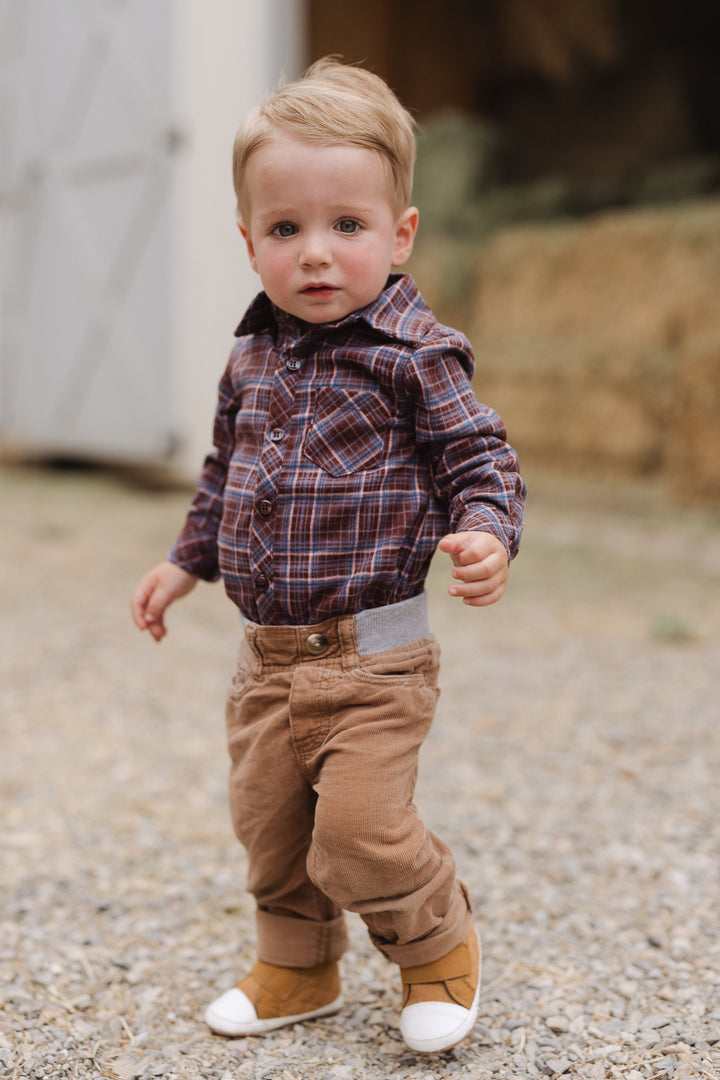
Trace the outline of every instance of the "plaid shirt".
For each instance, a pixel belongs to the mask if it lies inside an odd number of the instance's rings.
[[[333,615],[347,614],[407,599],[421,592],[437,541],[449,531],[487,530],[499,538],[513,557],[519,544],[525,488],[499,416],[476,400],[471,387],[474,360],[466,337],[436,322],[409,275],[394,276],[374,303],[334,323],[306,326],[276,308],[262,292],[249,308],[235,335],[239,338],[220,383],[214,434],[215,451],[207,457],[186,523],[171,553],[171,561],[209,581],[222,575],[229,596],[250,620],[264,624],[311,625]]]

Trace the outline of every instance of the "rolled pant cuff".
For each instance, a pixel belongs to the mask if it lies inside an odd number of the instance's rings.
[[[324,922],[278,915],[259,910],[256,913],[258,957],[261,961],[278,966],[303,968],[339,960],[348,947],[347,931],[343,915]]]
[[[378,939],[371,934],[372,942],[386,958],[400,967],[405,968],[432,963],[445,956],[465,940],[472,917],[472,905],[465,886],[458,881],[450,908],[437,929],[430,935],[420,940],[401,945],[388,943]]]

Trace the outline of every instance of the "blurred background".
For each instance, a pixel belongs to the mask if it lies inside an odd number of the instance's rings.
[[[258,288],[236,228],[230,149],[241,117],[270,88],[328,52],[366,63],[388,79],[420,124],[416,193],[422,224],[411,268],[437,316],[468,333],[477,355],[476,393],[502,414],[529,483],[528,524],[504,602],[478,613],[447,596],[449,561],[436,558],[428,582],[433,623],[443,648],[443,690],[417,796],[427,823],[452,844],[483,921],[487,958],[482,1027],[462,1058],[437,1067],[442,1075],[720,1076],[717,898],[720,890],[720,65],[720,4],[701,0],[233,0],[0,0],[0,954],[0,1060],[14,1076],[200,1077],[277,1076],[418,1080],[396,1032],[394,971],[373,953],[358,919],[353,920],[351,1007],[328,1044],[325,1025],[244,1051],[204,1034],[204,1004],[236,978],[253,952],[252,906],[242,892],[245,865],[227,818],[223,702],[241,630],[221,587],[199,587],[169,615],[170,634],[159,650],[132,626],[127,606],[136,581],[167,552],[186,514],[189,487],[209,446],[216,388],[243,311]]]
[[[250,106],[282,77],[295,78],[311,60],[330,52],[367,65],[386,78],[418,120],[420,136],[415,200],[421,209],[421,233],[411,268],[436,315],[468,333],[478,356],[477,394],[498,408],[525,463],[580,476],[651,478],[677,502],[715,503],[720,492],[720,142],[720,8],[701,0],[455,0],[363,0],[151,0],[1,0],[0,19],[0,447],[5,458],[47,457],[163,467],[179,478],[193,478],[208,444],[215,390],[239,318],[258,286],[235,230],[230,158],[234,130]]]

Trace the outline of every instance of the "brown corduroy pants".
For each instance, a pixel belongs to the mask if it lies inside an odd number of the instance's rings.
[[[439,650],[433,636],[369,655],[359,654],[354,616],[345,616],[311,627],[263,627],[248,623],[227,705],[231,810],[235,832],[249,854],[248,887],[257,902],[258,956],[266,962],[282,966],[308,967],[340,958],[347,944],[343,909],[360,914],[377,949],[402,968],[435,962],[464,940],[472,909],[465,887],[456,880],[454,859],[448,847],[424,827],[413,801],[419,750],[430,729],[436,704]]]

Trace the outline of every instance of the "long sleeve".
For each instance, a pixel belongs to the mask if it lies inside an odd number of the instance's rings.
[[[217,580],[220,575],[218,560],[218,533],[223,511],[223,496],[229,463],[233,453],[235,420],[238,406],[233,389],[229,363],[219,385],[219,395],[214,424],[214,450],[206,457],[196,490],[185,524],[170,553],[170,560],[189,572],[209,581]]]
[[[432,342],[415,352],[406,377],[416,399],[416,434],[418,443],[425,446],[433,463],[433,477],[436,494],[448,507],[452,531],[473,530],[489,531],[504,543],[511,558],[517,553],[522,529],[525,491],[515,452],[506,440],[506,431],[500,418],[493,410],[477,401],[470,381],[474,367],[469,344],[460,334],[439,342]]]

